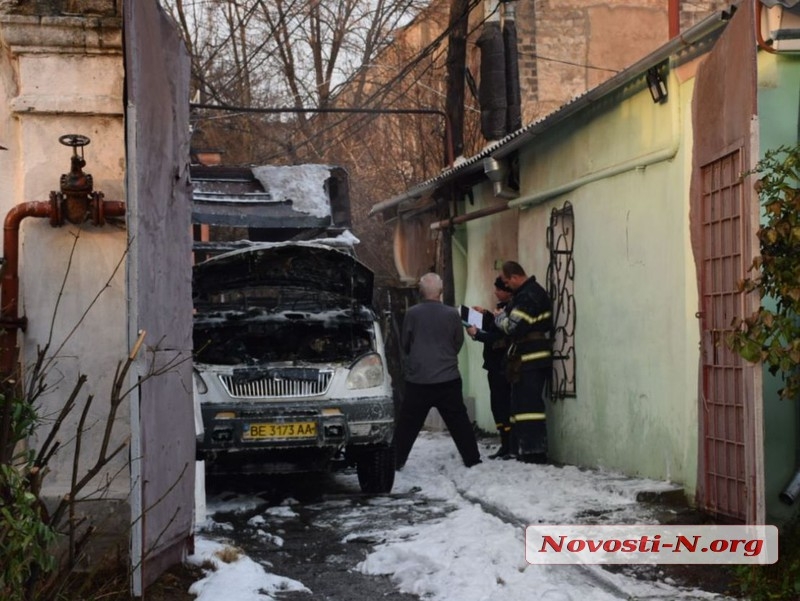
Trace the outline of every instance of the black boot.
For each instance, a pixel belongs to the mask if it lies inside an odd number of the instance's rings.
[[[547,453],[528,453],[526,454],[522,454],[517,457],[517,460],[524,463],[533,464],[547,464],[548,462]]]
[[[489,456],[490,459],[505,459],[509,458],[510,454],[510,446],[509,444],[510,432],[506,430],[500,430],[500,436],[501,444],[497,451]]]

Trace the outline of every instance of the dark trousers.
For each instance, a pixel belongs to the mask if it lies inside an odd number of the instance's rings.
[[[504,371],[488,371],[487,375],[490,392],[490,404],[492,415],[499,432],[507,432],[510,427],[510,409],[511,387]]]
[[[519,455],[545,455],[547,451],[547,439],[544,394],[544,389],[551,370],[548,366],[547,368],[523,370],[519,371],[519,380],[512,384],[511,399],[511,411],[512,433],[518,447],[517,451]]]
[[[474,431],[463,402],[461,378],[447,382],[434,384],[418,384],[406,381],[404,399],[398,414],[394,438],[397,464],[398,469],[403,467],[418,435],[431,408],[436,408],[441,416],[452,438],[465,465],[470,466],[478,462],[480,457]]]

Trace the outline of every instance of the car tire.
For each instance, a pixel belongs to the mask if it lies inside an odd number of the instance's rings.
[[[395,475],[395,457],[394,446],[377,448],[362,452],[357,461],[357,472],[359,484],[362,492],[369,494],[383,494],[391,492]]]

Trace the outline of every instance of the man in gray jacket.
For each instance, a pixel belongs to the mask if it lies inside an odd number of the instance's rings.
[[[435,273],[427,273],[420,278],[419,287],[422,302],[409,308],[404,317],[401,340],[404,363],[405,395],[398,414],[395,436],[398,470],[404,466],[415,441],[431,408],[435,407],[439,412],[466,466],[470,467],[481,462],[475,435],[464,404],[457,355],[464,341],[463,325],[458,310],[443,304],[441,298],[443,287],[441,278]]]

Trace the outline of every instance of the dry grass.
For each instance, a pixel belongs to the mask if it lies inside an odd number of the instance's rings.
[[[222,562],[227,563],[234,563],[236,560],[237,562],[242,555],[241,550],[235,547],[231,546],[227,546],[222,549],[215,552],[215,556],[219,558]]]
[[[75,575],[57,594],[51,601],[132,601],[141,599],[131,597],[127,569],[119,569],[115,571],[104,570],[89,574]],[[193,601],[197,598],[188,592],[191,585],[203,577],[203,568],[190,565],[179,565],[173,567],[159,577],[157,581],[148,587],[144,594],[147,601]]]

